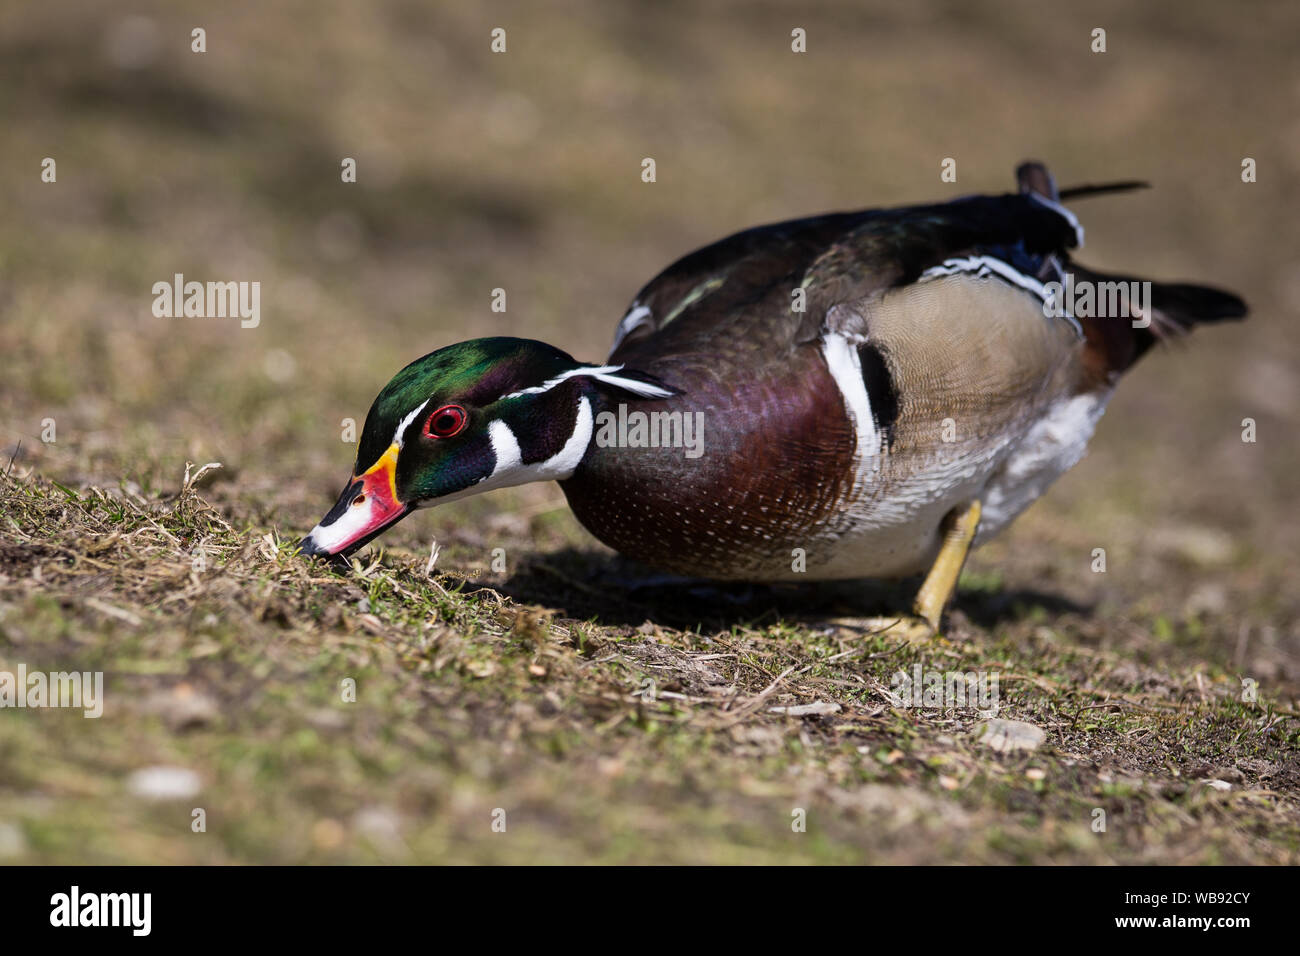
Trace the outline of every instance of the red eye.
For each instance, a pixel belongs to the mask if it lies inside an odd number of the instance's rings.
[[[459,433],[466,425],[468,418],[466,411],[459,405],[448,405],[440,408],[431,414],[424,427],[424,434],[429,437],[436,438],[449,438]]]

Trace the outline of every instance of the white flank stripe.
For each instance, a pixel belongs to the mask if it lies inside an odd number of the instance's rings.
[[[861,475],[864,462],[878,453],[879,439],[874,422],[858,353],[854,343],[846,337],[837,333],[827,333],[822,337],[823,353],[829,370],[841,394],[848,414],[855,428],[857,443],[855,459]]]

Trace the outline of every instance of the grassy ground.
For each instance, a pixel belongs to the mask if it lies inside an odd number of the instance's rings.
[[[1300,18],[1291,4],[1260,4],[1247,19],[1217,6],[1102,4],[1089,11],[1014,4],[977,13],[936,1],[885,13],[821,3],[789,15],[774,7],[465,6],[292,4],[220,14],[201,4],[140,4],[135,22],[96,4],[53,2],[0,23],[0,173],[7,195],[0,254],[0,670],[103,670],[107,704],[98,721],[64,710],[0,710],[0,860],[34,862],[570,861],[1294,863],[1300,861],[1300,620],[1297,315],[1300,136],[1288,66]],[[1086,460],[1002,537],[975,555],[942,638],[889,625],[916,582],[773,588],[668,583],[609,554],[572,520],[555,486],[526,487],[412,517],[345,575],[294,558],[292,546],[332,502],[356,451],[339,436],[396,368],[420,353],[474,334],[524,334],[598,360],[632,291],[673,256],[730,230],[775,217],[1008,188],[1014,163],[1032,154],[1050,161],[1063,183],[1143,176],[1155,191],[1082,205],[1090,265],[1223,284],[1252,302],[1250,323],[1212,330],[1144,362],[1120,390]],[[999,718],[1028,722],[1043,733],[1033,749],[999,750],[983,733],[987,712],[902,706],[892,675],[922,668],[999,675]],[[151,285],[174,275],[262,282],[263,323],[153,318]],[[187,462],[223,464],[183,491]],[[508,28],[508,53],[486,52],[493,26]],[[340,157],[358,158],[359,182],[339,183]],[[792,27],[808,29],[808,54],[788,52]],[[1108,29],[1108,53],[1087,51],[1093,27]],[[1240,182],[1241,157],[1258,160],[1259,183]],[[958,159],[958,184],[939,182],[942,158]],[[208,53],[189,52],[193,26],[208,29]],[[640,182],[642,157],[657,158],[658,183]],[[57,183],[39,181],[44,156],[57,158]],[[507,313],[489,311],[495,287],[508,289]]]

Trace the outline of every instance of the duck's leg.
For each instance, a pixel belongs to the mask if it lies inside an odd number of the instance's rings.
[[[954,592],[962,568],[979,525],[981,513],[981,503],[977,499],[964,508],[955,509],[946,516],[944,523],[944,541],[939,554],[919,590],[914,605],[914,612],[926,621],[933,630],[938,631],[943,610]]]

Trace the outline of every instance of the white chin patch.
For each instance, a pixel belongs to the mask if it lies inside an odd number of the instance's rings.
[[[349,506],[342,516],[329,525],[317,525],[308,536],[316,546],[331,553],[335,553],[364,534],[372,520],[372,502],[369,497],[361,506]]]

